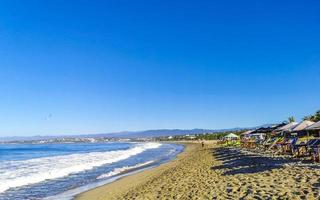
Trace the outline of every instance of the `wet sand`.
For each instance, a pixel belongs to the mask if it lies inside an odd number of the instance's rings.
[[[182,153],[174,160],[161,166],[126,177],[107,185],[92,190],[79,195],[77,199],[81,200],[124,199],[203,199],[295,199],[320,199],[320,165],[304,161],[267,156],[247,152],[237,149],[224,148],[211,143],[206,145],[203,149],[200,144],[186,144],[186,150]]]

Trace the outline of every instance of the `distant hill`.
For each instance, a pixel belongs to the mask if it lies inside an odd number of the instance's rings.
[[[240,128],[218,129],[198,129],[200,128],[192,129],[158,129],[154,130],[136,131],[128,131],[112,133],[96,134],[85,135],[81,135],[81,137],[103,137],[124,138],[150,138],[154,137],[171,136],[179,135],[192,134],[214,133],[220,132],[237,131],[251,129],[256,129],[262,127],[268,127],[274,125],[272,124],[265,124],[260,126],[245,128]]]
[[[264,125],[247,128],[241,128],[219,129],[159,129],[155,130],[135,131],[127,131],[111,133],[93,134],[74,135],[56,136],[42,136],[20,137],[0,137],[0,141],[18,141],[25,140],[23,141],[40,140],[44,140],[58,138],[72,138],[76,137],[80,138],[89,137],[94,138],[98,137],[127,138],[150,138],[154,137],[171,136],[179,135],[194,134],[213,133],[217,132],[236,131],[247,129],[255,129],[257,128],[270,126],[273,124],[266,124]]]
[[[232,129],[223,129],[219,130],[201,129],[161,129],[155,130],[135,131],[131,131],[114,133],[98,134],[92,135],[88,135],[86,136],[97,137],[105,137],[124,138],[149,138],[153,137],[170,136],[180,135],[187,134],[200,134],[212,132],[232,131],[241,130],[241,128],[236,128]]]

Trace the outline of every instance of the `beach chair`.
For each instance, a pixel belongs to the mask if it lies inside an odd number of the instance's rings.
[[[309,145],[308,148],[310,154],[313,161],[318,161],[319,163],[320,159],[320,139],[316,139],[316,141]]]
[[[243,148],[247,148],[248,146],[248,141],[247,143],[248,139],[242,139],[241,142],[241,147]]]
[[[275,139],[270,145],[268,148],[268,150],[270,150],[276,146],[277,144],[278,143],[282,141],[283,139],[283,137],[277,137],[279,138],[275,138]]]
[[[288,144],[290,140],[290,138],[282,138],[278,140],[275,145],[273,149],[274,149],[274,153],[277,154],[283,154],[284,152],[284,146]]]
[[[295,138],[291,138],[288,140],[283,142],[280,146],[281,146],[282,154],[285,154],[290,152],[291,154],[292,152],[291,150],[293,146],[297,143],[298,139],[296,136]]]
[[[239,139],[238,141],[236,141],[234,145],[240,147],[241,143]]]
[[[241,142],[240,144],[240,140],[231,140],[227,141],[227,143],[223,146],[240,146]]]
[[[320,162],[320,146],[318,145],[315,147],[313,147],[312,152],[312,156],[311,156],[313,161]]]
[[[306,142],[302,142],[298,144],[292,145],[292,147],[293,155],[297,157],[304,156],[309,154],[309,156],[311,152],[309,151],[311,146],[318,141],[316,140],[318,139],[312,139]],[[303,152],[304,149],[304,154]]]
[[[270,138],[266,140],[262,145],[262,147],[264,150],[268,148],[274,143],[277,138]]]
[[[243,139],[241,142],[241,147],[251,149],[249,148],[253,148],[253,144],[255,141],[251,139]]]
[[[267,138],[269,139],[266,139],[260,144],[264,146],[266,144],[270,143],[272,140],[272,138]]]

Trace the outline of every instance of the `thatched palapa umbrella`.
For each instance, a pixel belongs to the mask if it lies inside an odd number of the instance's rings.
[[[320,121],[319,121],[315,123],[310,126],[306,127],[305,130],[310,131],[308,130],[319,131],[319,138],[320,136]]]
[[[307,132],[308,137],[309,135],[308,129],[307,131],[306,128],[309,127],[315,123],[316,122],[314,122],[307,120],[305,120],[301,122],[296,125],[291,131],[291,133],[296,133]]]

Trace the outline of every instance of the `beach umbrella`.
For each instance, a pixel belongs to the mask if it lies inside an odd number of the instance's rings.
[[[233,133],[231,133],[227,135],[223,138],[230,139],[238,139],[239,137],[239,136]]]
[[[305,120],[301,122],[294,127],[291,131],[294,132],[302,131],[308,127],[309,127],[315,123],[316,122],[314,122],[307,120]]]
[[[310,130],[316,130],[314,131],[318,130],[319,132],[319,138],[320,136],[320,121],[317,122],[305,128],[305,130],[309,131]]]
[[[289,132],[297,126],[299,124],[296,122],[293,122],[289,123],[276,129],[275,132]]]
[[[304,131],[306,131],[308,136],[309,136],[309,132],[305,130],[306,128],[314,124],[316,122],[308,121],[310,120],[305,120],[301,122],[294,127],[291,131],[292,133],[296,133]]]
[[[309,126],[304,129],[308,130],[320,130],[320,121],[319,121],[317,122],[316,122]]]

